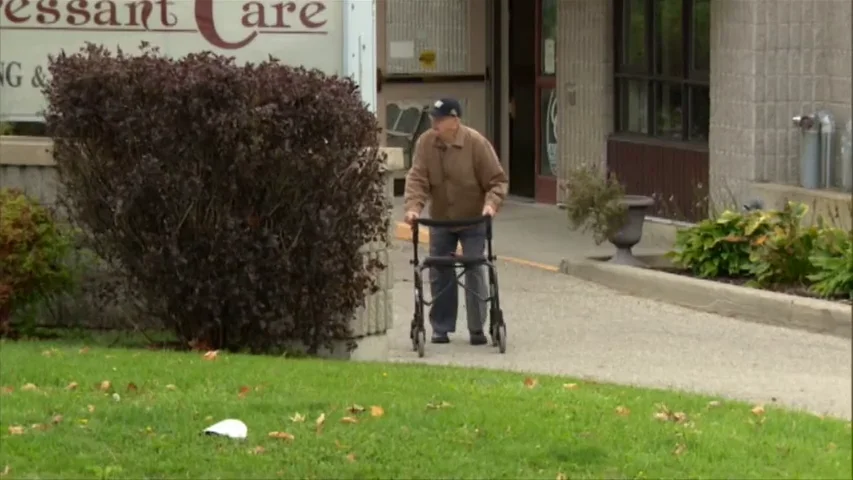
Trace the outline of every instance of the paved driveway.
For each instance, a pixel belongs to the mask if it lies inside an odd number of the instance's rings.
[[[460,331],[449,345],[427,345],[426,357],[420,360],[412,350],[408,332],[412,311],[411,267],[407,263],[411,253],[411,245],[398,243],[393,253],[396,282],[394,294],[396,326],[390,333],[392,361],[459,365],[594,378],[600,381],[687,390],[764,403],[776,402],[817,412],[851,419],[851,344],[849,340],[749,323],[626,295],[564,275],[504,262],[499,263],[502,301],[508,328],[508,346],[506,354],[500,355],[495,348],[469,346],[465,331],[464,308],[460,305]]]

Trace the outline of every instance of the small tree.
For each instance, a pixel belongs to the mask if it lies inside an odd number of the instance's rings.
[[[374,286],[375,272],[382,265],[366,264],[360,250],[368,241],[386,240],[387,210],[376,118],[363,106],[353,81],[283,65],[274,60],[240,67],[232,59],[207,52],[171,60],[143,43],[141,55],[114,54],[91,43],[75,55],[61,54],[50,59],[51,83],[44,89],[49,101],[46,120],[62,185],[61,199],[89,237],[97,253],[120,269],[156,315],[183,340],[231,350],[267,351],[291,340],[303,341],[312,350],[350,336],[348,322]]]

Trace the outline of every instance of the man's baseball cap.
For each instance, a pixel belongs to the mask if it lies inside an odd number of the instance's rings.
[[[457,100],[450,98],[443,98],[436,101],[430,109],[429,115],[434,118],[457,117],[461,117],[462,113],[461,105]]]

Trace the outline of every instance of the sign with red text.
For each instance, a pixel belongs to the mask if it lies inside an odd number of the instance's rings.
[[[0,0],[0,121],[41,121],[45,102],[41,89],[46,81],[48,56],[63,51],[74,53],[87,42],[103,45],[113,51],[118,48],[129,53],[137,52],[143,41],[160,48],[161,52],[173,57],[180,57],[190,53],[209,51],[234,57],[240,62],[260,62],[272,55],[287,64],[319,69],[330,74],[341,74],[344,67],[343,2],[338,0],[68,0]]]

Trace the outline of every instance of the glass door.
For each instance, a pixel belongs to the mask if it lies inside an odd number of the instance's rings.
[[[544,203],[556,203],[556,195],[559,159],[558,144],[558,112],[556,82],[557,56],[557,12],[559,0],[536,0],[536,60],[536,133],[537,137],[536,158],[536,201]]]

